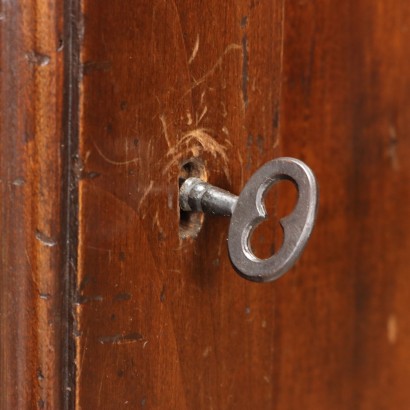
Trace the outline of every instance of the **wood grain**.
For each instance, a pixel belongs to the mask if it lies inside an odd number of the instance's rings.
[[[406,57],[410,35],[407,29],[410,19],[410,8],[406,2],[374,2],[362,0],[337,5],[324,1],[287,7],[281,113],[281,152],[305,159],[316,172],[321,187],[321,205],[316,231],[300,265],[304,273],[287,276],[276,288],[279,320],[277,327],[279,350],[275,362],[280,369],[277,385],[281,387],[275,406],[280,409],[297,409],[302,402],[304,408],[343,409],[407,409],[410,403],[410,394],[407,381],[410,374],[410,322],[409,318],[410,286],[407,280],[410,263],[409,255],[410,147],[410,60]]]
[[[80,216],[77,321],[77,382],[76,403],[78,408],[239,409],[407,409],[410,405],[410,393],[406,386],[410,371],[410,283],[406,280],[410,263],[409,249],[410,143],[410,113],[409,6],[403,1],[394,2],[362,0],[337,3],[320,0],[314,2],[242,1],[231,3],[190,1],[113,3],[83,1],[85,34],[81,49],[80,155],[84,168],[80,188]],[[178,177],[183,162],[195,158],[203,163],[210,182],[238,193],[250,174],[266,161],[280,155],[294,156],[306,161],[316,172],[322,190],[318,225],[302,259],[292,271],[276,283],[261,285],[249,283],[236,276],[228,261],[225,242],[228,220],[206,218],[198,238],[179,238]],[[269,207],[276,217],[260,231],[254,245],[262,253],[268,253],[277,237],[277,217],[289,208],[292,194],[283,199],[281,188],[271,197]]]
[[[410,406],[410,283],[408,276],[410,261],[410,58],[410,5],[404,0],[291,1],[277,0],[199,1],[134,1],[68,0],[64,2],[24,0],[1,3],[0,152],[1,253],[0,262],[0,409],[156,409],[407,410]],[[283,155],[301,158],[316,172],[321,192],[319,218],[310,243],[298,264],[279,281],[264,285],[247,282],[234,273],[226,252],[227,218],[197,218],[203,227],[196,237],[179,222],[178,183],[188,161],[212,183],[238,194],[250,175],[267,160]],[[295,191],[284,183],[271,191],[266,202],[272,218],[258,229],[252,243],[257,254],[267,255],[281,244],[278,219],[290,211],[295,200]]]
[[[108,7],[100,7],[97,1],[86,1],[84,5],[85,36],[82,48],[83,79],[81,91],[80,153],[84,166],[84,177],[80,182],[80,225],[78,281],[77,408],[237,408],[251,402],[257,408],[267,408],[273,399],[274,306],[272,285],[263,287],[245,282],[234,273],[228,260],[226,247],[227,219],[205,220],[202,231],[196,239],[181,240],[179,236],[178,179],[183,162],[194,157],[203,162],[210,182],[238,192],[254,170],[274,155],[281,60],[283,3],[266,2],[257,6],[244,1],[231,4],[188,2],[137,2],[130,4],[113,3]]]
[[[64,278],[62,274],[64,242],[63,213],[63,163],[61,147],[64,141],[62,120],[63,102],[63,13],[61,5],[42,1],[23,0],[12,2],[1,2],[0,21],[1,67],[0,88],[0,193],[1,214],[0,225],[0,315],[0,409],[62,409],[64,398],[64,339],[61,334],[64,327],[63,301]]]

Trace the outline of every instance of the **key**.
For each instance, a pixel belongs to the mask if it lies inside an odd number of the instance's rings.
[[[315,223],[318,204],[318,189],[315,177],[311,169],[303,162],[293,158],[283,157],[268,162],[255,172],[245,186],[239,196],[212,185],[198,178],[187,178],[181,186],[180,191],[180,208],[185,211],[200,212],[231,217],[228,236],[228,250],[231,263],[239,275],[246,279],[256,282],[270,282],[277,279],[289,270],[300,257],[311,235]],[[271,186],[281,180],[288,180],[295,184],[298,191],[298,201],[292,213],[286,216],[279,221],[284,233],[283,243],[279,251],[266,259],[261,259],[255,256],[250,245],[250,238],[255,228],[267,217],[263,198]]]

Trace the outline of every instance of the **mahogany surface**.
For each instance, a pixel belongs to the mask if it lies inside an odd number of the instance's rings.
[[[133,1],[69,0],[64,3],[24,0],[4,3],[0,14],[1,52],[1,110],[0,171],[1,206],[0,309],[0,409],[141,409],[407,410],[410,406],[410,86],[410,4],[405,0],[288,1],[284,0]],[[178,186],[185,161],[191,161],[209,182],[238,194],[251,174],[269,159],[289,155],[303,160],[315,171],[321,190],[317,225],[302,258],[288,274],[272,284],[248,283],[231,268],[225,244],[229,219],[205,216],[200,233],[194,239],[191,225],[180,230]],[[290,186],[282,183],[267,196],[267,207],[272,218],[260,227],[252,241],[256,254],[267,255],[280,245],[279,218],[290,212],[296,197]]]
[[[28,409],[62,409],[65,402],[67,339],[65,260],[66,247],[65,226],[66,216],[64,211],[66,178],[65,165],[65,141],[63,129],[64,49],[63,7],[60,3],[46,2],[38,0],[1,1],[0,11],[0,233],[0,408],[13,410]]]
[[[80,225],[78,283],[81,302],[77,307],[79,336],[77,340],[77,403],[84,408],[107,407],[255,409],[405,409],[410,403],[410,391],[406,386],[410,373],[409,264],[410,139],[410,110],[409,7],[403,2],[348,1],[341,4],[322,0],[314,2],[250,1],[227,2],[175,1],[102,3],[90,0],[83,3],[85,33],[80,52],[84,76],[81,86],[80,155],[86,176],[80,181]],[[206,218],[198,238],[181,240],[178,233],[178,177],[182,162],[196,156],[204,162],[210,182],[238,193],[249,176],[264,162],[279,155],[295,156],[307,162],[316,172],[321,188],[319,219],[310,244],[297,266],[281,280],[267,285],[252,284],[236,276],[229,263],[226,248],[227,220]],[[271,248],[272,234],[265,230],[258,246]]]

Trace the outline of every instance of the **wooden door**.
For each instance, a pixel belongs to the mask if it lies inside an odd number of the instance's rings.
[[[410,8],[405,0],[291,1],[280,0],[200,1],[133,1],[69,0],[64,1],[23,0],[1,3],[1,138],[0,143],[1,233],[0,310],[1,316],[0,409],[143,409],[407,410],[410,406],[410,282],[408,278],[410,262],[410,59]],[[236,275],[229,261],[226,244],[228,218],[181,214],[178,203],[179,178],[188,174],[199,175],[214,184],[238,194],[251,175],[268,160],[291,155],[306,162],[314,170],[320,186],[320,205],[315,231],[299,263],[280,280],[267,284],[250,283]],[[267,205],[271,218],[256,231],[252,244],[258,255],[267,256],[282,244],[278,219],[291,211],[296,199],[293,187],[283,183],[269,192]]]

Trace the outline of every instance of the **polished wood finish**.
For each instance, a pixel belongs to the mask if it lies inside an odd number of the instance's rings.
[[[141,409],[407,410],[410,406],[410,280],[410,160],[410,6],[406,0],[287,1],[283,0],[133,1],[69,0],[63,1],[24,0],[1,3],[0,178],[1,229],[0,284],[0,409]],[[178,206],[178,180],[191,171],[236,194],[264,161],[284,155],[303,159],[317,174],[321,195],[317,227],[299,263],[281,279],[271,284],[253,284],[237,276],[230,264],[225,244],[229,219],[181,215]],[[296,199],[294,189],[282,183],[266,197],[271,219],[259,227],[251,243],[258,255],[267,255],[281,245],[277,219],[290,212]],[[195,238],[195,224],[203,225]]]
[[[38,0],[1,2],[0,17],[1,68],[0,81],[0,203],[1,209],[0,236],[0,409],[63,409],[66,339],[63,335],[66,321],[63,313],[64,297],[63,256],[65,245],[63,206],[64,164],[62,147],[63,141],[63,62],[64,58],[63,11],[60,3],[53,4]]]
[[[207,1],[104,2],[89,0],[83,2],[84,38],[81,47],[80,156],[83,169],[80,184],[80,214],[77,321],[77,408],[268,409],[407,409],[410,405],[410,391],[406,387],[410,369],[410,283],[406,280],[409,263],[409,176],[410,72],[408,53],[410,15],[406,2],[360,0],[343,2]],[[252,284],[236,276],[229,263],[225,243],[228,220],[206,218],[198,238],[179,238],[178,178],[183,162],[195,157],[203,162],[210,182],[238,193],[249,176],[264,162],[279,155],[291,155],[306,161],[317,174],[322,194],[317,228],[303,257],[291,273],[273,284]],[[263,229],[254,247],[271,247],[272,234]]]
[[[228,219],[206,219],[202,231],[196,239],[181,239],[179,231],[178,181],[183,162],[193,158],[203,162],[210,182],[237,193],[256,168],[276,154],[273,148],[277,134],[282,40],[283,4],[279,2],[221,4],[215,1],[202,5],[198,2],[136,2],[125,5],[118,1],[102,7],[98,1],[86,1],[84,5],[85,34],[81,54],[83,78],[81,89],[80,156],[84,167],[80,187],[80,221],[78,278],[77,403],[79,408],[220,408],[231,408],[252,403],[257,408],[267,408],[274,398],[274,285],[262,286],[246,282],[234,273],[227,257],[226,240]]]
[[[319,218],[313,238],[297,270],[276,285],[276,297],[279,320],[277,326],[279,352],[275,362],[279,371],[277,409],[295,409],[301,407],[308,409],[407,409],[410,405],[410,393],[408,386],[410,371],[410,285],[408,278],[410,263],[410,182],[410,62],[408,55],[410,36],[410,6],[405,0],[397,2],[360,0],[338,3],[322,1],[286,7],[281,122],[281,152],[305,159],[316,172],[321,190]]]

